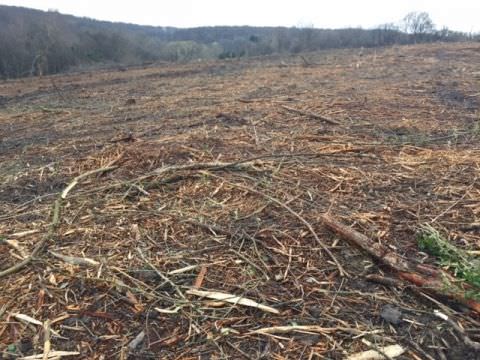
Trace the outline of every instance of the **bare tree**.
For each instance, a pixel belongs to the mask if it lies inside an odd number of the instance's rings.
[[[428,13],[426,12],[411,12],[405,16],[403,20],[404,31],[409,34],[412,34],[415,42],[424,36],[424,35],[433,33],[435,29],[435,26]]]

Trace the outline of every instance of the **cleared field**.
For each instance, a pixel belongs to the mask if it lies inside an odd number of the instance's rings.
[[[326,227],[322,215],[326,213],[381,245],[400,259],[438,266],[433,257],[419,251],[417,233],[421,225],[430,224],[457,246],[477,254],[480,246],[480,43],[422,45],[372,50],[334,51],[304,55],[308,65],[299,57],[271,58],[104,71],[1,82],[0,91],[0,273],[24,261],[26,266],[0,278],[0,350],[26,355],[42,354],[49,338],[52,351],[80,352],[79,358],[198,359],[211,358],[342,359],[351,354],[398,344],[407,350],[396,359],[480,359],[478,349],[480,319],[472,304],[440,296],[401,280],[397,272],[375,260]],[[450,316],[464,333],[432,313],[437,309]]]

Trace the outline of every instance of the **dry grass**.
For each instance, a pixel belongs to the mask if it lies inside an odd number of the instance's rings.
[[[418,251],[415,236],[418,226],[427,222],[447,233],[457,246],[478,249],[480,200],[479,165],[480,44],[463,43],[391,48],[369,52],[360,58],[355,50],[309,54],[314,66],[304,67],[301,59],[273,59],[206,63],[70,75],[1,83],[0,204],[0,235],[8,241],[0,244],[0,270],[4,270],[26,258],[50,230],[52,204],[75,177],[99,168],[116,166],[112,171],[83,178],[66,196],[55,233],[47,239],[47,248],[20,272],[0,279],[0,350],[14,349],[28,355],[45,351],[43,327],[19,321],[13,314],[20,313],[51,325],[51,350],[80,352],[82,358],[143,358],[187,359],[208,358],[337,359],[368,348],[362,338],[382,347],[398,343],[410,349],[398,359],[424,359],[422,351],[434,358],[463,359],[477,356],[432,310],[440,307],[459,321],[473,340],[478,340],[478,315],[440,299],[428,299],[404,287],[389,287],[365,281],[365,276],[383,271],[368,258],[330,233],[321,224],[319,216],[327,211],[412,260],[434,262]],[[279,314],[193,295],[192,287],[244,297],[277,310]],[[379,315],[387,303],[401,309],[404,320],[398,325],[387,324]],[[287,110],[282,106],[316,114],[340,122],[340,126]],[[285,333],[273,334],[263,328],[291,325]],[[305,331],[300,325],[315,325],[316,331]],[[340,276],[342,267],[351,276]]]

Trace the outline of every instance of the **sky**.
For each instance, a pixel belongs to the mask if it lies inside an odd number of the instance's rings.
[[[284,26],[314,26],[318,28],[362,27],[367,28],[386,23],[398,22],[410,11],[427,11],[438,28],[446,26],[453,30],[469,32],[480,32],[480,0],[306,0],[238,0],[234,1],[218,0],[107,0],[0,0],[0,4],[20,6],[46,10],[56,10],[63,13],[103,20],[133,23],[144,25],[184,27],[223,25]]]

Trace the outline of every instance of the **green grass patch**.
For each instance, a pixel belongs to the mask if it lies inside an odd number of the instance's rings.
[[[452,244],[445,238],[436,229],[429,225],[423,225],[419,231],[417,239],[419,248],[437,259],[438,264],[443,267],[447,267],[460,281],[464,281],[473,286],[475,290],[469,291],[469,297],[480,300],[480,261],[471,256],[465,251]]]

